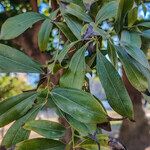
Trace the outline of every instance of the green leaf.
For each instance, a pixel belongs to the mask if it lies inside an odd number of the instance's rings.
[[[138,7],[135,7],[129,11],[128,16],[128,27],[132,27],[132,26],[138,19]]]
[[[100,52],[97,55],[97,62],[96,69],[97,67],[97,72],[101,81],[102,85],[104,88],[108,101],[110,105],[116,112],[125,117],[127,117],[131,119],[133,119],[133,108],[132,103],[125,87],[122,80],[121,79],[118,73],[113,66],[106,58],[107,57],[103,56]]]
[[[90,134],[93,134],[96,130],[97,127],[96,124],[89,124],[83,123],[79,121],[78,121],[69,115],[65,115],[65,117],[71,126],[80,133],[81,136],[86,136]]]
[[[87,47],[87,45],[85,45],[79,49],[73,56],[70,63],[68,71],[61,77],[60,84],[63,87],[68,87],[73,88],[82,89],[83,84],[85,75],[85,67],[86,69],[85,60],[85,51]]]
[[[111,18],[116,17],[118,8],[118,2],[116,1],[112,1],[107,3],[103,6],[102,7],[98,12],[96,16],[96,24],[99,24],[103,21]]]
[[[27,92],[29,93],[25,93],[12,97],[1,102],[0,103],[0,127],[2,127],[10,123],[15,120],[16,120],[27,113],[32,107],[37,96],[37,93],[33,92]]]
[[[115,47],[117,50],[119,57],[121,60],[123,64],[126,74],[128,78],[128,79],[133,86],[138,90],[142,92],[143,92],[147,91],[145,90],[148,89],[148,83],[147,79],[137,68],[132,61],[131,57],[129,57],[129,56],[124,49],[120,46],[119,47]]]
[[[34,61],[29,57],[20,51],[6,45],[2,44],[0,44],[0,72],[6,73],[13,72],[17,72],[34,73],[42,73],[41,66],[40,64]]]
[[[65,132],[65,129],[61,124],[54,122],[43,120],[34,120],[27,122],[24,126],[24,128],[27,130],[31,130],[41,135],[46,138],[51,139],[58,139],[64,136]]]
[[[42,105],[40,104],[36,106],[31,109],[26,115],[19,119],[9,128],[2,141],[2,144],[0,145],[6,146],[4,147],[8,148],[16,144],[29,138],[30,131],[28,131],[24,129],[23,128],[22,126],[26,123],[24,122],[28,122],[27,121],[35,119],[35,118],[39,111],[42,107]]]
[[[118,60],[116,51],[114,47],[113,46],[109,40],[108,42],[108,55],[114,67],[117,68],[118,64]]]
[[[10,18],[6,20],[2,26],[1,31],[0,39],[7,40],[15,38],[21,34],[29,28],[31,28],[33,24],[41,20],[44,20],[46,17],[45,16],[38,13],[32,12],[26,12]]]
[[[62,143],[58,141],[48,139],[42,138],[34,138],[36,139],[27,140],[17,144],[15,150],[63,150],[65,149],[65,145]]]
[[[141,22],[143,23],[136,24],[136,26],[140,26],[150,28],[150,22]]]
[[[149,70],[150,67],[147,59],[143,51],[139,48],[133,45],[131,45],[124,43],[123,46],[127,53],[133,58],[146,68],[148,68]]]
[[[141,37],[142,36],[146,38],[150,39],[150,29],[148,30],[146,30],[141,33]]]
[[[76,146],[74,147],[79,148],[83,148],[85,150],[98,150],[98,146],[96,142],[91,139],[85,139],[85,140]],[[108,145],[109,141],[109,137],[107,135],[101,134],[97,136],[97,139],[100,144],[101,149],[104,150],[110,150],[109,143]]]
[[[45,51],[47,48],[48,43],[51,30],[52,30],[53,24],[52,25],[51,20],[47,19],[43,22],[38,35],[38,44],[41,51]]]
[[[73,16],[68,15],[64,15],[64,16],[66,23],[74,35],[75,35],[78,40],[82,39],[81,38],[82,23],[76,18]]]
[[[132,32],[126,31],[125,30],[121,32],[121,42],[123,42],[133,46],[140,47],[141,47],[142,43],[141,38],[139,34],[135,32]]]
[[[62,22],[59,22],[55,23],[60,30],[61,30],[68,40],[72,42],[77,40],[77,39],[70,29],[67,25],[66,23]]]
[[[125,26],[125,20],[127,19],[125,19],[129,11],[132,9],[134,2],[133,0],[119,0],[119,8],[118,9],[116,22],[115,27],[117,33],[120,33],[122,31],[124,24]]]
[[[86,13],[84,13],[86,12],[82,9],[83,8],[78,5],[73,3],[71,3],[67,5],[65,11],[70,14],[86,22],[91,22],[92,20],[90,16]]]
[[[73,46],[79,42],[80,41],[76,41],[69,44],[66,44],[64,47],[60,52],[57,57],[57,59],[61,64],[63,60],[69,51]]]
[[[81,90],[76,89],[58,88],[54,88],[51,93],[53,100],[58,107],[63,111],[71,116],[75,119],[81,122],[86,123],[99,123],[108,122],[108,117],[105,111],[101,105],[92,95]]]

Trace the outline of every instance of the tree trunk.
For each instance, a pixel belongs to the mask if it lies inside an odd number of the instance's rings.
[[[126,146],[128,150],[146,150],[144,149],[150,146],[150,127],[148,119],[147,119],[143,108],[142,101],[142,96],[129,82],[126,76],[124,70],[123,72],[123,79],[126,87],[133,103],[134,110],[135,116],[135,122],[132,122],[128,120],[124,120],[122,124],[122,126],[120,130],[120,134],[119,137],[121,142]]]

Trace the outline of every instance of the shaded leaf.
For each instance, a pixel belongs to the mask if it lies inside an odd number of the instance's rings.
[[[116,1],[112,1],[107,3],[103,6],[101,7],[96,16],[96,24],[98,24],[105,20],[115,17],[116,17],[118,8],[118,2]]]
[[[85,150],[98,150],[98,146],[96,142],[91,139],[87,139],[85,140],[76,146],[78,148],[83,148]],[[107,135],[101,134],[97,136],[97,140],[100,144],[101,149],[104,150],[110,150],[110,148],[108,144],[109,143],[109,139]]]
[[[107,57],[103,56],[100,52],[97,55],[97,64],[96,66],[98,75],[99,75],[102,85],[104,88],[108,101],[110,105],[116,112],[125,117],[127,117],[131,119],[133,119],[133,108],[132,103],[123,83],[123,82],[120,77],[118,73],[113,66],[106,58]]]
[[[61,142],[48,139],[42,138],[37,138],[35,139],[27,140],[17,144],[15,150],[63,150],[65,149],[65,145],[62,143]]]
[[[79,42],[80,41],[76,41],[69,44],[66,44],[62,50],[60,52],[57,57],[57,60],[61,63],[69,51],[73,46]]]
[[[29,57],[20,51],[6,45],[2,44],[0,44],[0,72],[6,73],[13,72],[17,72],[34,73],[42,73],[41,66],[40,64],[34,61]]]
[[[67,87],[81,89],[83,85],[85,74],[85,51],[87,47],[87,45],[85,45],[79,49],[73,56],[70,63],[68,71],[61,77],[60,84],[63,87]]]
[[[88,123],[98,123],[107,122],[107,115],[105,111],[99,102],[91,95],[81,90],[74,89],[60,88],[54,88],[51,93],[53,100],[58,107],[63,111],[71,116],[75,119],[81,122]]]
[[[125,20],[127,19],[125,19],[127,15],[128,12],[132,9],[134,2],[133,0],[120,0],[119,3],[119,8],[118,9],[116,22],[115,27],[117,33],[120,33],[122,31],[124,24],[125,26]]]
[[[31,130],[45,137],[45,138],[52,139],[57,139],[63,137],[65,133],[65,129],[62,125],[58,123],[45,120],[34,120],[27,122],[24,126],[24,128],[27,130]]]
[[[61,30],[68,40],[72,42],[77,40],[77,39],[69,28],[66,23],[62,22],[58,22],[56,23],[55,23],[60,30]]]
[[[15,120],[16,120],[27,113],[32,107],[37,96],[37,93],[31,92],[27,93],[25,93],[12,97],[1,102],[0,103],[0,127],[2,127],[10,123]]]
[[[114,67],[117,68],[117,66],[118,64],[117,65],[118,61],[117,54],[115,49],[111,43],[112,42],[108,41],[108,55]]]
[[[36,106],[31,109],[26,115],[19,119],[9,128],[2,141],[2,144],[0,144],[8,148],[20,142],[29,138],[30,131],[28,131],[22,128],[24,127],[22,127],[25,123],[26,122],[30,120],[35,119],[36,116],[39,111],[42,107],[42,105],[40,104]]]
[[[27,13],[23,13],[13,17],[7,19],[2,26],[1,30],[0,39],[7,40],[15,38],[21,34],[29,28],[31,28],[33,24],[41,20],[47,19],[46,18],[45,16],[38,13],[32,12],[25,12]]]
[[[52,29],[53,23],[52,25],[51,20],[47,19],[42,23],[42,25],[38,34],[38,44],[41,51],[45,51],[47,48],[48,43],[49,39],[50,33]]]
[[[138,19],[138,7],[135,7],[129,11],[128,16],[128,26],[131,27],[132,27],[132,26]]]

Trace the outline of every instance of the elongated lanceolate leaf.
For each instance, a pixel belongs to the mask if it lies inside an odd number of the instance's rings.
[[[147,79],[138,69],[132,61],[132,59],[127,53],[121,46],[117,47],[116,45],[115,49],[116,48],[120,59],[121,59],[122,62],[127,76],[128,78],[128,79],[133,86],[138,90],[142,92],[145,92],[148,88],[148,83]]]
[[[42,104],[40,104],[36,106],[31,109],[26,115],[19,119],[9,128],[2,141],[2,144],[0,145],[6,146],[4,147],[8,148],[16,144],[29,138],[30,131],[28,131],[24,129],[23,130],[23,126],[27,121],[35,119],[36,116],[39,111],[42,107]]]
[[[16,120],[27,113],[32,107],[37,96],[37,93],[31,92],[27,93],[21,94],[17,96],[15,96],[13,97],[5,100],[0,103],[0,127],[2,127],[10,123],[15,120]]]
[[[130,44],[131,45],[127,44],[124,44],[123,46],[127,53],[138,62],[146,68],[150,69],[150,67],[147,59],[143,51],[139,48],[135,46],[133,46]]]
[[[3,73],[17,72],[32,73],[42,73],[42,69],[41,68],[42,66],[38,63],[34,61],[29,57],[22,52],[6,45],[2,44],[0,44],[0,72]]]
[[[45,138],[52,139],[58,139],[64,136],[65,133],[65,129],[61,124],[54,122],[43,120],[32,120],[34,121],[30,121],[25,124],[24,127],[27,130],[31,130],[45,137]]]
[[[106,122],[108,121],[108,117],[105,111],[99,102],[91,95],[81,90],[64,88],[54,88],[51,93],[54,103],[63,111],[71,116],[75,119],[81,122],[88,123],[101,123]]]
[[[48,139],[42,138],[34,138],[36,139],[27,140],[17,144],[15,150],[63,150],[65,149],[65,145],[62,143],[58,141]]]
[[[49,39],[50,33],[52,29],[53,24],[52,24],[50,19],[46,19],[42,24],[41,28],[38,35],[38,44],[41,51],[45,51],[47,48],[48,43]]]
[[[109,103],[114,110],[121,115],[128,118],[133,119],[133,108],[132,103],[125,87],[121,78],[116,70],[111,63],[107,60],[105,56],[99,52],[98,51],[97,58],[97,64],[96,66],[98,75],[99,75],[102,85],[103,86]]]
[[[60,85],[63,87],[68,87],[80,89],[82,88],[85,75],[85,52],[87,45],[85,45],[74,54],[72,59],[71,60],[68,71],[63,75],[60,81]]]
[[[32,12],[26,12],[10,18],[6,20],[4,24],[2,26],[1,30],[0,39],[7,40],[15,38],[21,34],[29,28],[31,28],[33,24],[41,20],[44,20],[46,17],[45,16],[38,13]]]
[[[118,2],[116,1],[112,1],[107,3],[98,11],[96,18],[96,24],[98,24],[107,19],[109,19],[117,16],[118,6]]]
[[[65,11],[70,14],[77,17],[78,18],[86,22],[91,22],[92,20],[90,16],[86,13],[84,13],[86,12],[82,9],[83,8],[78,5],[73,3],[71,3],[67,5]]]

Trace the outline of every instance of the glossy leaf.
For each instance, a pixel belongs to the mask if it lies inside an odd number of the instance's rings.
[[[31,130],[37,133],[46,138],[51,139],[58,139],[64,136],[65,133],[65,129],[61,124],[54,122],[43,120],[34,120],[27,122],[24,126],[24,128],[27,130]]]
[[[74,89],[60,88],[54,88],[51,93],[53,100],[58,107],[63,111],[71,116],[75,119],[81,122],[86,123],[100,123],[107,122],[107,115],[105,111],[99,102],[91,95],[81,90]]]
[[[118,2],[116,1],[112,1],[107,3],[98,11],[96,18],[96,24],[98,24],[105,20],[115,17],[116,17],[118,8]]]
[[[13,17],[7,19],[2,26],[1,30],[0,39],[7,40],[15,38],[24,32],[29,28],[31,28],[33,24],[41,20],[44,20],[46,17],[45,16],[38,13],[32,12],[25,12],[27,13],[23,13]]]
[[[96,142],[91,139],[86,139],[75,147],[79,148],[83,148],[85,150],[98,150],[98,146]],[[100,144],[101,149],[104,150],[110,150],[110,148],[108,144],[109,143],[109,139],[107,135],[105,135],[101,134],[97,136],[97,139]]]
[[[134,46],[128,44],[124,44],[123,46],[127,53],[133,58],[146,68],[148,68],[149,70],[150,67],[147,59],[144,53],[141,49],[136,46],[132,45]]]
[[[58,141],[48,139],[42,138],[37,138],[35,139],[27,140],[17,144],[15,150],[63,150],[65,149],[65,145],[62,143]]]
[[[78,5],[73,3],[71,3],[67,5],[65,11],[70,14],[86,22],[91,22],[92,20],[90,16],[86,13],[84,13],[86,12],[82,9],[83,8]]]
[[[58,25],[57,26],[63,33],[67,38],[68,40],[72,42],[77,40],[77,39],[70,29],[69,28],[66,23],[62,22],[58,22],[54,24]]]
[[[148,83],[147,79],[137,68],[133,63],[132,60],[131,56],[130,58],[129,56],[123,48],[119,46],[120,47],[116,47],[119,57],[121,60],[123,64],[126,74],[128,78],[128,79],[133,86],[137,89],[142,92],[146,91],[147,88],[148,90]]]
[[[110,105],[116,112],[125,117],[127,117],[131,119],[133,119],[133,108],[132,103],[125,87],[122,80],[118,73],[110,62],[107,60],[105,56],[104,56],[99,52],[97,55],[97,66],[96,64],[97,72],[98,74],[101,82],[106,94],[108,101]]]
[[[33,92],[28,92],[30,93],[24,93],[5,100],[1,102],[0,103],[0,127],[2,127],[10,123],[15,120],[16,120],[27,113],[32,107],[37,96],[37,94]]]
[[[15,72],[33,73],[42,73],[41,66],[40,64],[34,61],[29,57],[22,52],[6,45],[2,44],[0,44],[0,72],[4,73]]]
[[[42,104],[40,104],[36,106],[31,109],[26,115],[19,119],[9,128],[2,141],[2,144],[0,145],[6,146],[4,147],[8,148],[16,144],[29,138],[30,131],[28,131],[24,129],[23,128],[23,124],[24,126],[25,122],[35,119],[36,116],[39,111],[42,107]]]
[[[47,48],[48,43],[49,39],[50,33],[52,29],[53,23],[52,25],[51,20],[47,19],[43,22],[38,35],[38,44],[41,51],[45,51]]]
[[[87,45],[85,45],[77,51],[73,56],[70,63],[68,71],[61,77],[60,84],[63,87],[67,87],[81,89],[83,85],[85,74],[85,51],[87,47]]]

